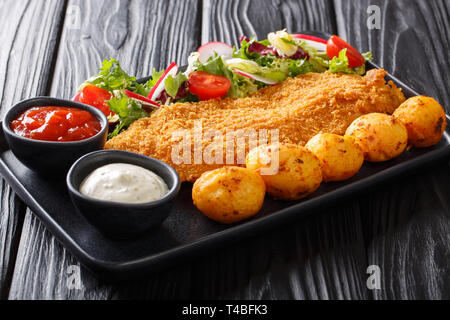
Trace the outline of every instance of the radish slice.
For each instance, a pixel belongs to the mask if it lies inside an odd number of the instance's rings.
[[[157,82],[150,92],[147,98],[153,101],[155,101],[161,94],[165,88],[165,81],[169,75],[173,77],[175,77],[178,72],[178,67],[176,63],[174,62],[173,61],[161,77]]]
[[[72,99],[72,101],[76,102],[80,102],[81,97],[81,93],[77,93]]]
[[[327,45],[327,41],[323,39],[317,37],[306,35],[298,34],[296,34],[292,37],[303,40],[306,44],[315,49],[321,52],[326,52]]]
[[[220,56],[231,57],[233,53],[233,48],[232,46],[222,42],[214,41],[215,42],[210,42],[200,47],[197,52],[200,54],[199,59],[200,63],[205,63],[210,57],[214,57],[215,53],[216,53]]]
[[[238,58],[233,58],[225,60],[226,64],[230,65],[235,64],[250,64],[256,66],[256,68],[260,68],[258,64],[255,62],[251,60],[244,59]]]
[[[326,52],[327,48],[327,45],[313,41],[304,39],[302,39],[306,44],[320,52]]]
[[[306,40],[314,41],[317,42],[325,44],[327,44],[327,40],[317,37],[309,35],[299,34],[293,34],[292,36],[295,38]]]
[[[125,90],[126,95],[130,98],[137,100],[142,103],[155,107],[159,107],[161,106],[157,103],[145,97],[128,90]]]
[[[238,74],[249,78],[269,85],[274,85],[278,83],[278,82],[272,79],[266,78],[258,75],[247,73],[237,69],[233,69],[234,72]]]

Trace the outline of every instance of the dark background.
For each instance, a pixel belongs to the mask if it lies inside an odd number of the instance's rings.
[[[0,297],[12,299],[126,299],[133,298],[166,299],[178,298],[211,299],[450,299],[450,167],[445,163],[410,176],[317,213],[307,218],[191,261],[141,279],[113,285],[101,282],[82,267],[82,290],[68,290],[67,283],[69,266],[79,264],[58,242],[32,214],[3,180],[0,185]],[[189,54],[207,41],[216,40],[236,44],[241,35],[257,35],[261,40],[269,32],[285,28],[292,32],[304,30],[324,31],[340,35],[362,51],[372,50],[376,62],[421,93],[434,97],[449,111],[449,76],[450,0],[289,0],[281,1],[244,0],[240,1],[220,0],[187,1],[145,0],[5,0],[0,2],[0,88],[1,116],[15,101],[39,95],[48,95],[71,98],[79,84],[95,72],[103,59],[115,56],[130,75],[148,76],[153,68],[164,69],[172,60],[185,65]],[[369,290],[366,286],[368,265],[378,265],[381,270],[381,290]],[[381,10],[381,30],[368,30],[368,5],[378,5]]]

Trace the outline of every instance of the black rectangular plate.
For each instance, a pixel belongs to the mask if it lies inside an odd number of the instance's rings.
[[[303,216],[324,205],[328,205],[334,201],[341,200],[406,173],[429,165],[434,162],[450,159],[450,132],[447,127],[443,140],[434,147],[426,149],[414,149],[391,161],[377,164],[365,163],[360,172],[350,180],[340,183],[323,184],[313,195],[303,201],[291,202],[276,201],[267,196],[263,209],[255,218],[237,225],[225,226],[213,222],[200,213],[193,205],[191,197],[192,185],[187,183],[183,185],[172,212],[161,228],[142,238],[128,241],[115,241],[104,236],[75,210],[69,198],[64,179],[58,180],[43,179],[22,165],[10,151],[2,132],[0,132],[0,172],[17,193],[61,243],[86,266],[103,277],[118,279],[132,277],[172,265],[179,261],[243,238]],[[387,80],[393,80],[404,92],[407,97],[419,95],[401,81],[389,75]],[[369,68],[379,68],[376,65],[369,63]],[[308,32],[313,35],[328,36],[324,34]]]

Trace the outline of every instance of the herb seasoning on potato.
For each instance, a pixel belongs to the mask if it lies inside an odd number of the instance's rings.
[[[446,116],[444,109],[435,99],[423,96],[417,96],[407,100],[394,112],[394,116],[402,122],[406,126],[408,133],[408,142],[410,146],[418,148],[424,148],[432,146],[438,143],[442,138],[447,125]]]
[[[402,154],[407,147],[408,139],[408,133],[404,125],[399,120],[392,116],[386,114],[376,113],[372,113],[367,115],[362,116],[354,121],[346,131],[346,135],[353,136],[364,152],[365,160],[371,162],[381,162],[390,160]]]
[[[363,164],[364,160],[364,155],[362,150],[353,137],[349,136],[341,136],[334,134],[319,134],[314,137],[307,143],[305,147],[316,155],[321,162],[324,182],[339,181],[343,181],[351,178],[359,171]]]
[[[220,223],[229,224],[238,222],[254,216],[261,210],[264,200],[266,191],[266,187],[264,182],[260,175],[250,170],[240,167],[225,167],[204,173],[195,183],[193,188],[192,195],[194,205],[204,214],[211,219]]]
[[[278,152],[278,173],[271,175],[261,175],[267,186],[268,193],[278,199],[285,200],[296,200],[303,199],[317,190],[322,182],[322,172],[319,160],[312,152],[301,146],[292,144],[282,144],[278,145],[261,146],[252,150],[247,157],[246,162],[247,168],[261,173],[261,169],[266,169],[272,167],[272,163],[267,162],[267,159],[271,159],[270,153],[274,152]]]

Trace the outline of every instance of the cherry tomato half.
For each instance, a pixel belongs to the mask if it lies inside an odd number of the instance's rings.
[[[109,109],[107,102],[113,97],[108,91],[98,87],[94,85],[89,84],[84,87],[81,92],[74,97],[73,100],[82,103],[90,105],[100,110],[107,116],[113,116],[116,114]]]
[[[194,94],[198,96],[200,100],[207,100],[217,98],[221,98],[225,96],[231,87],[231,83],[229,79],[223,76],[215,75],[206,72],[200,71],[196,71],[191,73],[189,77],[189,91]]]
[[[347,49],[347,55],[349,62],[349,67],[352,68],[358,67],[364,64],[365,60],[361,53],[349,44],[339,37],[334,35],[328,40],[327,47],[327,53],[330,59],[334,57],[338,57],[340,52],[344,49]]]

